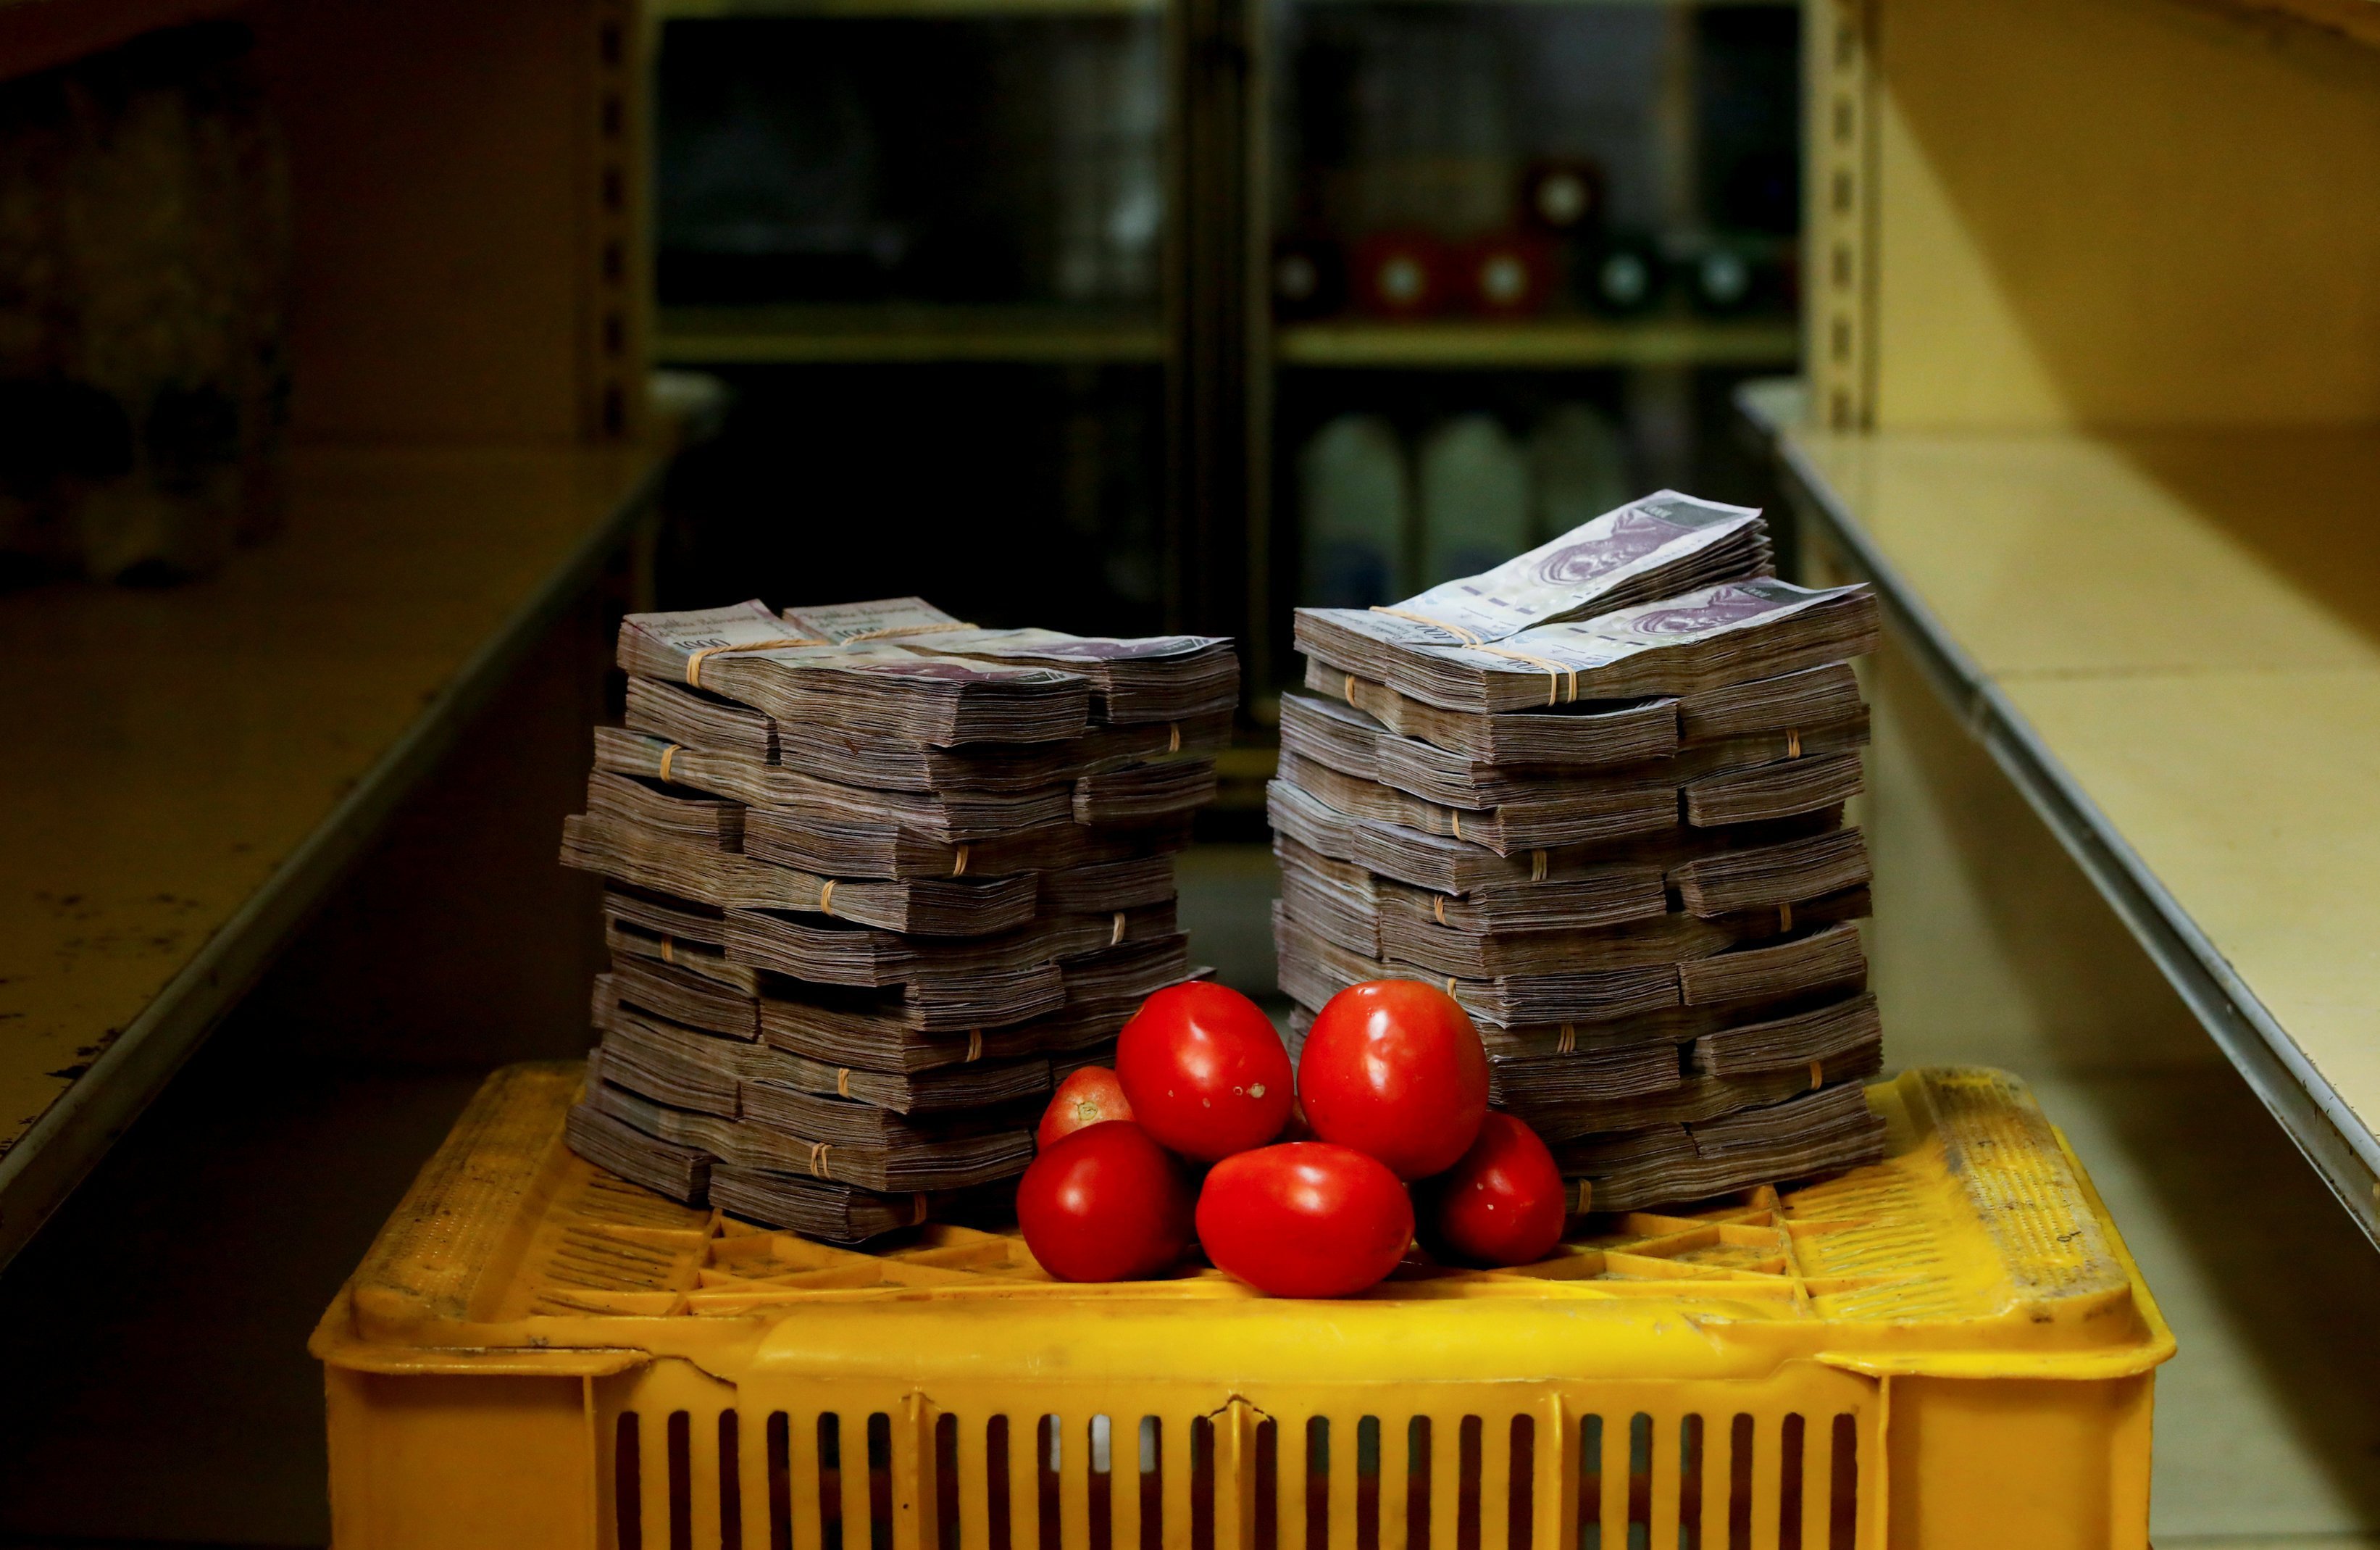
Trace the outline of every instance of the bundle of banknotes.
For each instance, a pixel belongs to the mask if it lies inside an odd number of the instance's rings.
[[[626,618],[617,657],[629,677],[625,726],[597,728],[585,812],[565,821],[562,860],[602,876],[609,968],[592,986],[596,1050],[567,1136],[581,1156],[674,1198],[844,1242],[996,1204],[1033,1155],[1032,1129],[1055,1082],[1079,1066],[1110,1063],[1114,1034],[1145,995],[1194,975],[1176,920],[1174,859],[1216,786],[1212,754],[1226,744],[1238,695],[1238,665],[1229,641],[1186,636],[1125,640],[976,628],[913,598],[772,611],[761,604]]]
[[[1295,618],[1306,691],[1282,699],[1281,770],[1268,795],[1282,886],[1274,922],[1282,989],[1298,1004],[1297,1028],[1340,989],[1372,978],[1415,978],[1440,985],[1467,1010],[1488,1044],[1494,1102],[1527,1120],[1553,1146],[1582,1212],[1650,1207],[1830,1171],[1880,1156],[1883,1134],[1860,1089],[1881,1067],[1881,1032],[1856,922],[1869,913],[1869,857],[1843,806],[1860,788],[1868,715],[1849,661],[1876,645],[1878,610],[1865,587],[1809,590],[1775,579],[1760,514],[1664,491],[1607,514],[1497,568],[1374,610],[1302,608]]]

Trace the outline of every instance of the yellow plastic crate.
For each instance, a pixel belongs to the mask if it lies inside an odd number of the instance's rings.
[[[2137,1550],[2146,1540],[2153,1371],[2172,1340],[2077,1163],[2015,1080],[1985,1069],[1925,1070],[1869,1090],[1892,1136],[1887,1162],[1808,1189],[1751,1191],[1722,1210],[1598,1218],[1553,1262],[1517,1272],[1411,1272],[1358,1300],[1312,1304],[1259,1298],[1213,1272],[1169,1282],[1077,1288],[1048,1279],[1016,1238],[943,1227],[882,1254],[828,1248],[674,1204],[588,1166],[561,1141],[577,1066],[509,1068],[484,1087],[321,1324],[311,1348],[326,1364],[334,1541],[341,1550],[559,1546],[640,1550]]]

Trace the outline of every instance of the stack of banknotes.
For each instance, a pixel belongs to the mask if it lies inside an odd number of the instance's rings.
[[[1174,860],[1216,784],[1211,755],[1228,741],[1239,672],[1229,641],[1188,636],[1122,640],[972,627],[915,598],[772,611],[761,604],[626,618],[617,656],[629,679],[624,726],[597,728],[586,811],[565,821],[562,860],[602,876],[610,969],[592,986],[596,1050],[568,1138],[588,1159],[677,1199],[831,1240],[852,1241],[996,1202],[1033,1156],[1033,1126],[1055,1082],[1078,1066],[1110,1063],[1113,1035],[1145,995],[1194,974],[1175,917]]]
[[[1488,1045],[1495,1103],[1526,1119],[1554,1147],[1580,1210],[1629,1210],[1829,1171],[1879,1156],[1883,1134],[1860,1089],[1881,1068],[1880,1028],[1856,921],[1869,914],[1869,857],[1843,806],[1860,788],[1869,717],[1849,660],[1875,647],[1878,609],[1865,587],[1810,590],[1776,580],[1760,514],[1664,491],[1607,514],[1490,572],[1439,586],[1388,608],[1299,610],[1295,625],[1307,691],[1282,699],[1281,768],[1269,799],[1283,887],[1274,919],[1282,988],[1300,1007],[1297,1026],[1345,985],[1393,976],[1439,983],[1468,1011]]]

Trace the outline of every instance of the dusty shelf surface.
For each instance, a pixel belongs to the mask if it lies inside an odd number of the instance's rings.
[[[294,457],[287,531],[198,583],[150,591],[56,584],[18,592],[0,605],[0,650],[13,665],[8,700],[18,751],[0,770],[0,1263],[5,1261],[152,1095],[617,543],[640,505],[655,458],[636,451],[494,447],[305,449]]]

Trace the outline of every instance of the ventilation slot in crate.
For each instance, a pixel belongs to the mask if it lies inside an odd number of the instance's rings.
[[[1401,1544],[1414,1550],[1536,1550],[1535,1417],[1498,1417],[1492,1432],[1483,1417],[1415,1417],[1387,1429],[1378,1416],[1314,1417],[1286,1427],[1275,1418],[1258,1422],[1254,1435],[1254,1550],[1329,1550],[1333,1544],[1371,1550]]]
[[[1160,1550],[1167,1542],[1216,1550],[1221,1522],[1246,1528],[1246,1550],[1860,1550],[1863,1434],[1858,1416],[1588,1414],[1572,1418],[1567,1458],[1540,1460],[1537,1415],[1313,1416],[1287,1422],[1241,1406],[1170,1423],[1153,1414],[1120,1424],[1107,1414],[967,1417],[931,1412],[913,1429],[891,1412],[622,1411],[613,1429],[612,1507],[617,1549],[896,1550],[895,1516],[916,1510],[923,1550]]]
[[[1578,1425],[1578,1550],[1858,1550],[1862,1458],[1859,1420],[1848,1412],[1813,1422],[1797,1412],[1772,1419],[1740,1412],[1724,1418],[1690,1413],[1670,1419],[1639,1412],[1623,1417],[1583,1416]]]

